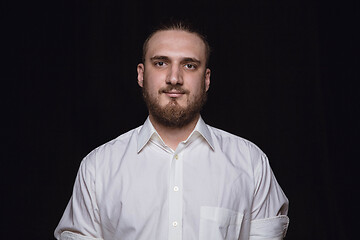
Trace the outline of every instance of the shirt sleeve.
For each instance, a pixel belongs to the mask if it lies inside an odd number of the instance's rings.
[[[278,183],[271,169],[266,155],[261,152],[257,156],[260,160],[254,171],[255,183],[255,189],[252,207],[251,217],[250,240],[280,240],[284,238],[286,233],[289,222],[289,218],[286,216],[288,211],[288,200]]]
[[[66,240],[101,239],[101,230],[99,222],[99,214],[95,193],[95,171],[93,155],[88,155],[82,162],[78,171],[73,190],[72,196],[54,233],[55,238],[59,240]]]

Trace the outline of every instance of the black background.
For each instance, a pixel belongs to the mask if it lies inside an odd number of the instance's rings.
[[[309,1],[219,1],[215,3],[208,1],[184,1],[128,2],[114,1],[87,1],[1,2],[1,56],[3,63],[1,68],[2,128],[3,153],[1,159],[1,239],[50,239],[70,197],[74,181],[81,159],[94,148],[143,123],[148,114],[136,81],[136,65],[140,62],[142,44],[152,26],[169,17],[186,18],[203,27],[213,50],[210,65],[212,72],[208,103],[201,114],[207,123],[253,141],[267,154],[276,177],[290,201],[289,217],[291,221],[286,239],[355,239],[358,222],[358,154],[359,74],[359,1]]]

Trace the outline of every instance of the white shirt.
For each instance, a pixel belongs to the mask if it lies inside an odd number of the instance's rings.
[[[249,239],[253,240],[264,239],[278,240],[285,236],[289,220],[287,216],[288,200],[275,179],[266,156],[256,145],[244,139],[221,130],[206,125],[200,116],[196,127],[187,140],[180,143],[175,151],[165,145],[148,118],[142,126],[132,130],[97,148],[83,159],[76,179],[72,196],[61,220],[55,231],[55,238],[66,240],[74,239],[85,240],[95,239],[114,240],[160,240],[164,239],[177,240]]]

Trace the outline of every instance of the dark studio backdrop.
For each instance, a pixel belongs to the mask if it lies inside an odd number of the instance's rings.
[[[2,2],[2,68],[1,72],[2,120],[1,200],[1,239],[53,239],[53,232],[69,200],[77,171],[82,158],[94,148],[143,123],[148,115],[136,79],[136,65],[140,62],[142,43],[154,24],[169,17],[186,18],[201,26],[206,32],[213,50],[210,65],[212,72],[208,103],[201,114],[207,123],[253,141],[267,154],[276,177],[290,201],[288,239],[356,239],[354,232],[359,224],[358,211],[358,132],[359,97],[358,90],[359,72],[359,29],[358,24],[359,2],[311,1],[265,1],[169,2],[114,1],[90,1]]]

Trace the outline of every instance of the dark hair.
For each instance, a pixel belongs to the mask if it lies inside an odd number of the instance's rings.
[[[205,45],[205,55],[206,61],[205,65],[207,66],[209,61],[211,49],[206,37],[200,30],[196,28],[190,23],[186,21],[180,20],[171,20],[161,24],[153,30],[146,39],[143,45],[143,51],[142,60],[144,64],[145,62],[145,56],[147,51],[148,43],[152,36],[156,33],[162,31],[176,30],[183,31],[196,34],[203,42]]]

